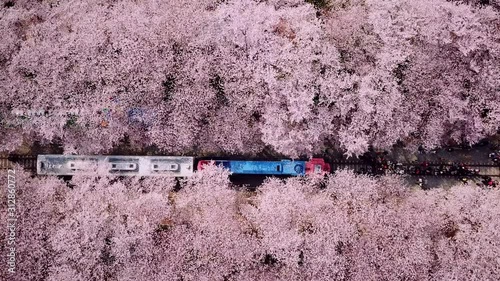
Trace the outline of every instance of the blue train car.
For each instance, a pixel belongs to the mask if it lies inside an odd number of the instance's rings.
[[[202,170],[204,166],[208,165],[213,161],[215,165],[224,167],[234,174],[248,174],[271,175],[303,176],[307,174],[322,174],[331,172],[329,164],[325,163],[323,159],[314,158],[309,161],[301,161],[303,160],[295,161],[290,160],[268,161],[255,161],[233,160],[200,160],[197,166],[198,170]]]

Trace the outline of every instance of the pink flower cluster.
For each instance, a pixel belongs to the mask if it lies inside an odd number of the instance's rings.
[[[172,2],[144,1],[138,4],[133,1],[110,2],[105,0],[93,0],[68,3],[15,1],[15,5],[3,8],[0,23],[0,62],[1,98],[2,134],[47,142],[60,137],[66,146],[94,153],[107,151],[126,135],[139,147],[152,144],[171,152],[199,151],[204,152],[253,153],[267,146],[292,157],[321,152],[327,139],[349,154],[361,154],[370,145],[384,149],[401,140],[411,148],[420,145],[431,148],[450,141],[473,143],[496,132],[500,124],[499,97],[500,52],[498,25],[499,11],[497,2],[481,6],[440,0],[410,1],[381,0],[353,1],[340,6],[333,1],[322,12],[306,1],[191,1],[183,0]],[[5,126],[13,116],[7,113],[18,108],[61,110],[72,107],[80,112],[76,121],[61,117],[33,119],[18,126]],[[111,97],[118,98],[123,109],[139,108],[149,112],[149,122],[131,125],[127,116],[107,120],[100,110],[110,107]],[[15,148],[8,139],[0,142],[2,151]]]
[[[175,181],[157,178],[125,178],[76,176],[67,184],[57,178],[33,178],[18,169],[16,180],[23,191],[16,196],[18,211],[18,260],[16,277],[22,280],[89,280],[93,279],[142,280],[273,280],[395,280],[399,279],[416,280],[494,280],[500,273],[498,254],[500,250],[498,190],[488,190],[462,185],[429,191],[410,191],[401,179],[393,177],[372,178],[341,171],[325,180],[321,178],[294,178],[286,180],[270,179],[255,192],[236,191],[231,185],[226,171],[212,166],[181,183],[174,192]],[[5,279],[7,271],[1,271],[0,278]],[[5,197],[6,189],[0,189],[0,196]],[[2,232],[0,238],[4,240],[6,233]]]

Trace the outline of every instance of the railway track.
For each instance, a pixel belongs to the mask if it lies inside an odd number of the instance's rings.
[[[0,169],[2,170],[11,169],[15,167],[15,164],[19,164],[23,169],[31,171],[36,171],[36,166],[37,156],[35,155],[10,155],[8,156],[4,156],[0,157]]]
[[[368,164],[360,162],[335,162],[330,164],[332,172],[343,169],[348,169],[358,171],[356,172],[364,171],[368,172],[372,170],[372,166]]]
[[[425,177],[475,177],[479,176],[496,177],[500,177],[500,167],[498,164],[478,163],[461,163],[458,165],[455,163],[446,163],[428,162],[426,167],[430,167],[433,172],[429,173],[425,173],[421,163],[402,163],[386,170],[383,172],[377,174],[383,174],[387,172],[392,172],[398,174],[402,174]],[[335,162],[330,164],[332,168],[332,172],[342,169],[350,169],[360,173],[373,174],[377,172],[377,166],[361,162]],[[452,167],[456,167],[458,166],[467,167],[468,171],[479,170],[478,174],[468,174],[460,173],[460,171],[453,171]],[[441,173],[439,171],[447,170],[449,172]]]
[[[478,163],[460,163],[470,170],[478,169],[479,173],[478,175],[450,174],[428,173],[416,173],[417,169],[422,168],[422,164],[418,163],[402,163],[390,171],[397,173],[428,177],[436,176],[441,177],[454,177],[477,176],[500,177],[500,167],[498,164]],[[0,170],[13,169],[17,163],[26,170],[33,172],[36,172],[36,167],[37,155],[9,155],[7,156],[0,156]],[[336,162],[330,163],[332,172],[342,169],[346,169],[353,170],[359,173],[365,173],[372,174],[377,171],[377,166],[361,162],[347,161],[345,162]],[[457,165],[452,163],[446,163],[428,162],[426,167],[430,167],[436,170],[440,168],[448,169]]]

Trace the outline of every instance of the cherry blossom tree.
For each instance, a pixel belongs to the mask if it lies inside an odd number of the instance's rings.
[[[37,140],[43,144],[57,138],[63,140],[65,153],[107,153],[125,138],[135,147],[156,146],[165,151],[179,153],[257,153],[268,145],[279,153],[294,157],[321,152],[326,139],[349,154],[361,155],[370,145],[387,149],[400,140],[411,149],[420,145],[430,148],[452,141],[473,143],[496,132],[499,126],[498,95],[499,58],[498,3],[475,1],[361,1],[292,1],[216,0],[161,2],[147,0],[142,2],[94,0],[85,2],[65,3],[54,1],[13,1],[1,9],[0,30],[3,39],[0,49],[1,133],[15,139]],[[2,150],[13,151],[20,141],[2,141]],[[15,111],[43,111],[41,116],[15,116]]]
[[[175,187],[174,181],[157,178],[135,178],[74,176],[68,183],[54,177],[31,177],[20,168],[16,167],[16,192],[17,231],[16,236],[17,278],[24,280],[77,280],[102,279],[139,280],[163,279],[206,280],[222,279],[235,280],[322,280],[328,279],[369,280],[412,280],[471,279],[494,280],[499,273],[498,201],[500,194],[498,190],[485,190],[475,186],[457,185],[449,189],[413,190],[400,177],[390,176],[374,178],[343,170],[327,177],[269,179],[255,192],[236,190],[228,180],[228,172],[220,167],[209,166]],[[1,204],[1,218],[6,219],[8,210],[5,199]],[[1,189],[0,194],[6,199],[6,189]],[[1,232],[1,240],[6,241],[6,233]],[[7,272],[2,270],[0,277],[8,277]],[[1,250],[5,253],[7,244],[3,243]],[[7,180],[4,173],[0,180]]]
[[[94,277],[100,279],[106,278],[131,279],[137,278],[151,271],[149,264],[152,260],[150,250],[153,244],[153,235],[163,219],[168,215],[169,209],[167,202],[168,193],[173,187],[173,182],[156,180],[150,180],[147,185],[136,178],[129,179],[124,182],[105,177],[95,179],[76,175],[72,180],[77,184],[68,194],[64,210],[67,215],[55,225],[50,241],[55,252],[51,273],[54,280],[69,274],[77,273],[74,278],[85,280]],[[135,263],[134,270],[125,265]]]
[[[214,31],[199,39],[215,45],[220,69],[223,75],[226,96],[232,105],[258,124],[264,142],[271,145],[279,152],[293,156],[312,151],[322,140],[332,126],[320,116],[313,112],[313,99],[320,86],[324,90],[335,89],[334,77],[329,73],[321,78],[321,68],[336,68],[337,56],[336,50],[328,45],[313,7],[307,4],[287,5],[278,1],[267,3],[245,0],[221,5],[214,15],[216,22],[208,29]],[[255,24],[256,19],[259,24]]]
[[[498,241],[499,235],[495,229],[499,225],[499,221],[494,212],[498,207],[498,192],[491,192],[467,186],[455,186],[450,192],[442,191],[432,195],[438,207],[435,212],[439,228],[437,235],[432,236],[433,248],[437,259],[441,262],[442,266],[432,273],[435,279],[479,278],[487,280],[494,279],[500,274],[498,265],[500,264],[498,257],[499,246]]]
[[[378,1],[366,1],[366,5],[355,1],[343,11],[335,10],[327,15],[331,36],[340,52],[342,65],[353,75],[354,82],[347,99],[341,99],[340,110],[344,109],[341,122],[340,143],[350,152],[357,154],[370,144],[382,148],[388,148],[398,140],[402,140],[411,148],[421,145],[435,147],[449,141],[474,143],[483,137],[493,134],[498,128],[496,109],[490,109],[491,105],[498,102],[497,85],[491,78],[498,75],[498,42],[497,38],[498,12],[488,7],[480,9],[465,5],[457,5],[443,1],[434,2]],[[479,68],[475,66],[484,64],[485,68]]]
[[[8,201],[6,196],[13,193],[8,192],[6,188],[2,188],[0,192],[3,199],[0,204],[1,218],[6,224],[11,215],[15,215],[14,229],[15,239],[13,243],[7,243],[7,231],[2,231],[0,235],[2,242],[2,256],[6,257],[11,246],[15,248],[15,273],[11,274],[4,268],[0,274],[4,280],[12,279],[12,275],[21,280],[32,280],[45,278],[54,256],[54,251],[49,240],[54,226],[64,214],[61,208],[64,204],[64,200],[68,191],[64,183],[57,179],[43,179],[31,177],[29,173],[23,171],[21,167],[16,165],[14,179],[10,178],[9,183],[15,182],[15,197]],[[3,172],[0,178],[4,184],[8,182],[7,172]]]
[[[182,13],[190,13],[189,8],[180,3],[168,5],[149,3],[144,7],[128,2],[114,4],[101,1],[78,3],[70,9],[68,3],[50,4],[40,4],[36,7],[18,1],[13,9],[3,11],[8,15],[1,21],[5,24],[4,33],[13,28],[18,28],[17,54],[12,54],[10,60],[6,62],[6,72],[2,71],[2,80],[12,82],[5,86],[6,99],[12,109],[36,109],[64,111],[77,107],[80,111],[77,120],[72,121],[73,126],[65,126],[67,118],[36,118],[22,126],[25,132],[37,132],[42,134],[40,138],[49,140],[55,135],[66,138],[83,153],[90,151],[97,152],[110,149],[116,141],[126,134],[141,144],[147,143],[148,139],[135,136],[144,133],[130,125],[127,119],[127,109],[133,107],[144,107],[151,106],[155,109],[161,96],[162,88],[162,80],[174,66],[172,62],[171,42],[179,38],[178,33],[173,35],[167,31],[186,25],[178,20]],[[116,97],[120,100],[121,108],[113,108],[110,99]],[[107,121],[102,109],[110,109],[114,118]],[[206,3],[198,2],[194,9],[203,9]],[[195,26],[201,22],[194,22],[191,31],[195,30]],[[150,98],[144,99],[140,97],[145,94]],[[171,17],[162,11],[170,12]],[[60,50],[53,46],[60,46]]]
[[[239,205],[243,202],[238,192],[231,187],[228,177],[228,172],[218,167],[209,167],[205,169],[183,183],[183,187],[172,199],[171,225],[163,232],[159,234],[155,248],[157,274],[158,278],[172,279],[179,278],[186,280],[233,279],[240,280],[252,280],[247,271],[252,269],[252,260],[254,255],[259,254],[254,250],[255,240],[251,234],[251,229],[239,214]]]
[[[259,193],[255,201],[255,206],[247,206],[243,214],[256,228],[264,256],[263,261],[277,280],[320,280],[326,278],[337,279],[346,278],[349,262],[346,256],[336,249],[336,245],[348,245],[356,235],[355,229],[348,221],[346,214],[334,205],[324,191],[315,190],[310,184],[309,180],[299,179],[294,179],[284,182],[277,179],[272,179],[267,182],[259,189]]]
[[[54,177],[32,178],[19,167],[15,169],[17,190],[15,207],[17,216],[16,229],[16,277],[20,280],[59,280],[64,279],[81,280],[113,278],[136,279],[150,271],[152,236],[169,212],[168,193],[173,187],[173,181],[162,179],[147,179],[129,178],[123,182],[116,178],[98,178],[75,176],[70,182],[71,188],[61,180]],[[6,220],[7,208],[2,200],[2,219]],[[2,195],[6,198],[6,191],[2,188]],[[131,270],[130,264],[134,264],[134,270]],[[2,241],[6,238],[2,231]],[[1,274],[9,274],[3,269]]]

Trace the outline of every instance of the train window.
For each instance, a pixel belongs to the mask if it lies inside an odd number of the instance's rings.
[[[179,166],[179,164],[173,163],[173,164],[163,165],[160,167],[161,166],[157,164],[153,164],[152,166],[152,169],[156,171],[174,171],[178,170]]]
[[[115,163],[111,164],[111,169],[114,170],[133,170],[137,168],[137,164],[133,163]]]
[[[296,173],[302,173],[303,170],[303,166],[301,165],[295,165],[294,169]]]
[[[314,168],[314,173],[321,173],[322,170],[322,166],[320,165],[315,165]]]
[[[278,165],[277,167],[277,171],[280,172],[280,168],[282,168],[280,166],[282,165]]]
[[[69,169],[74,170],[90,170],[94,168],[95,163],[82,161],[76,160],[78,161],[72,162],[72,161],[67,163]],[[52,168],[50,169],[57,168],[57,169],[63,166],[60,164],[52,164],[48,163],[47,166],[47,168]]]
[[[230,163],[227,161],[215,161],[215,165],[217,166],[221,166],[221,164],[223,168],[231,169],[230,168]]]

